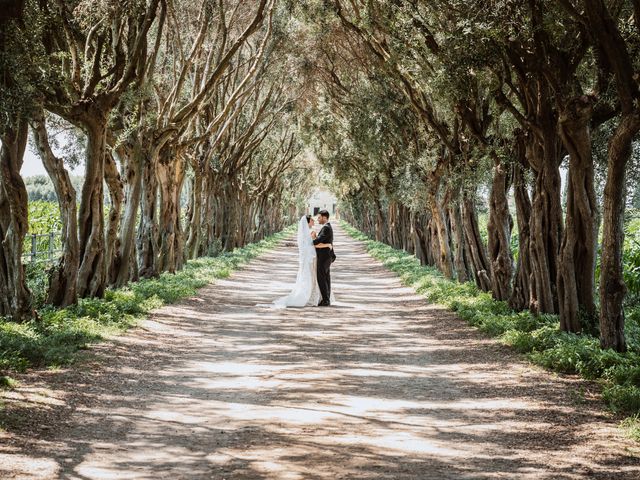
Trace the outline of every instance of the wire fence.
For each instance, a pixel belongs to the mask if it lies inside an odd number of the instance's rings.
[[[29,234],[25,237],[25,241],[22,259],[24,263],[52,263],[57,261],[62,251],[62,234],[59,232],[50,232],[46,234]]]

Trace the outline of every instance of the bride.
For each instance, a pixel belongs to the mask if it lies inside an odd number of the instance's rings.
[[[316,248],[333,248],[328,244],[313,245],[312,228],[315,222],[311,215],[306,215],[301,217],[298,227],[297,240],[299,255],[298,262],[299,262],[296,282],[291,291],[287,296],[280,298],[273,302],[276,307],[284,308],[289,307],[317,306],[320,299],[320,292],[318,286],[316,274]]]

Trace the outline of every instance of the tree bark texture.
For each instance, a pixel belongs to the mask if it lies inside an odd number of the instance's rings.
[[[530,301],[531,310],[535,313],[558,313],[556,284],[558,255],[562,230],[562,211],[560,197],[560,186],[559,161],[560,155],[559,140],[552,124],[545,127],[542,142],[530,141],[527,158],[535,174],[535,179],[530,222],[530,257],[532,274],[531,278]]]
[[[530,308],[530,282],[531,278],[530,245],[530,235],[531,203],[526,175],[528,168],[526,157],[525,147],[521,138],[516,141],[516,162],[514,166],[514,196],[518,229],[518,238],[519,244],[518,255],[512,293],[509,303],[512,308],[518,311]]]
[[[494,162],[492,184],[489,202],[489,218],[487,227],[488,233],[488,250],[491,264],[492,280],[492,295],[495,300],[507,301],[511,295],[511,285],[513,273],[513,259],[511,251],[511,232],[513,222],[509,211],[508,198],[511,182],[510,170],[503,160],[494,152],[493,157]]]
[[[85,179],[81,194],[78,221],[78,228],[80,252],[80,263],[77,280],[77,291],[79,297],[102,297],[106,286],[104,204],[103,184],[104,180],[104,168],[106,149],[106,126],[107,120],[106,113],[94,105],[90,110],[94,114],[88,114],[82,123],[86,129],[88,143],[86,152],[85,173]]]
[[[611,348],[619,352],[626,351],[626,342],[624,333],[625,315],[623,305],[624,297],[627,291],[623,277],[622,254],[624,234],[625,183],[626,166],[631,155],[632,142],[640,130],[640,113],[634,112],[623,116],[609,144],[607,176],[604,193],[602,245],[600,285],[600,341],[602,348]]]
[[[28,199],[26,187],[20,175],[28,134],[28,125],[26,121],[21,119],[15,119],[11,125],[4,127],[1,135],[2,145],[0,149],[0,239],[2,243],[0,251],[0,315],[9,317],[17,321],[25,320],[31,316],[31,293],[27,287],[24,267],[22,263],[23,245],[25,236],[28,230]]]
[[[35,144],[38,150],[44,166],[54,186],[60,211],[62,227],[61,237],[62,253],[57,263],[49,270],[49,285],[47,297],[47,303],[57,306],[64,307],[76,303],[77,299],[77,289],[76,282],[79,266],[79,248],[77,228],[77,206],[76,193],[62,159],[56,157],[51,149],[43,110],[39,110],[32,121],[32,128]]]
[[[486,292],[491,291],[491,268],[485,246],[482,241],[478,224],[476,209],[474,200],[469,194],[464,194],[462,204],[462,216],[464,227],[466,241],[469,248],[470,260],[473,269],[474,277],[476,284],[481,290]]]
[[[592,319],[595,314],[595,271],[597,244],[597,204],[594,183],[594,170],[590,132],[590,124],[592,116],[591,100],[587,97],[579,97],[569,102],[559,115],[559,130],[565,147],[569,153],[569,164],[565,226],[563,233],[558,263],[558,296],[561,331],[580,332],[582,328],[580,317],[580,312]]]

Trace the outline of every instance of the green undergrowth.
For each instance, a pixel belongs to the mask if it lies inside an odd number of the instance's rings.
[[[189,261],[183,270],[174,274],[164,273],[157,278],[141,280],[120,289],[108,290],[103,299],[81,299],[77,305],[62,309],[45,307],[40,310],[38,319],[23,324],[0,319],[0,386],[11,387],[12,382],[9,376],[3,376],[1,372],[22,371],[29,367],[57,367],[70,364],[79,351],[114,334],[120,333],[134,325],[153,309],[193,295],[198,289],[218,279],[227,277],[231,272],[257,256],[274,247],[292,232],[291,228],[285,230],[261,241],[215,257],[207,257]]]
[[[630,351],[621,354],[614,351],[600,349],[598,338],[591,335],[578,335],[559,331],[559,318],[554,315],[534,315],[528,311],[515,312],[504,302],[495,301],[490,294],[481,291],[472,283],[458,283],[447,279],[435,268],[421,265],[418,259],[412,255],[371,239],[343,221],[342,227],[354,238],[363,242],[371,255],[400,276],[403,282],[431,301],[454,311],[462,318],[477,328],[527,356],[532,362],[554,371],[580,375],[587,379],[600,381],[603,386],[603,398],[613,411],[630,416],[625,427],[638,439],[640,430],[637,416],[640,412],[640,309],[630,309],[627,313],[627,337]]]
[[[622,428],[624,429],[629,437],[639,442],[640,442],[640,416],[636,414],[635,416],[629,417],[623,420],[621,423]]]

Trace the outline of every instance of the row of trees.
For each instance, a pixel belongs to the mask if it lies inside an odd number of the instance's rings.
[[[0,316],[29,317],[31,306],[20,257],[27,226],[27,192],[19,172],[30,131],[52,181],[62,214],[64,255],[51,273],[49,301],[57,306],[71,304],[80,296],[100,296],[107,287],[181,268],[186,259],[252,241],[276,229],[293,213],[313,176],[299,156],[305,141],[332,171],[352,221],[381,240],[415,252],[425,263],[438,266],[447,277],[471,281],[517,309],[559,314],[561,329],[572,332],[599,328],[602,346],[625,350],[622,263],[623,222],[627,185],[638,180],[639,165],[633,161],[633,143],[640,130],[640,2],[606,0],[307,0],[298,3],[285,0],[209,0],[196,5],[182,0],[133,0],[125,2],[77,0],[22,0],[0,3],[0,104],[2,109],[0,167]],[[56,156],[50,129],[61,126],[79,131],[86,176],[80,192],[73,188],[64,159]],[[488,210],[488,243],[484,243],[478,223],[478,209]],[[512,254],[512,231],[517,231],[517,257]],[[189,200],[183,216],[180,199],[186,190]],[[565,201],[561,190],[563,170],[567,172]]]
[[[63,254],[50,273],[49,303],[61,306],[72,304],[80,297],[101,296],[108,286],[121,286],[130,281],[180,269],[187,259],[246,244],[282,228],[304,196],[308,177],[304,162],[296,161],[303,147],[295,135],[294,106],[299,90],[287,73],[292,67],[286,51],[287,17],[275,0],[239,1],[130,0],[125,2],[76,0],[22,0],[0,3],[0,102],[2,106],[0,170],[0,315],[21,319],[32,316],[32,306],[21,261],[24,235],[27,231],[27,191],[20,172],[29,133],[53,184],[62,217]],[[51,133],[62,125],[82,152],[85,175],[81,190],[74,189],[64,157],[57,154]],[[186,213],[180,207],[182,191],[189,193]]]
[[[516,309],[559,314],[561,329],[571,332],[596,329],[598,316],[602,347],[625,351],[623,300],[626,292],[622,274],[623,221],[627,183],[638,181],[639,164],[632,162],[633,142],[640,130],[640,1],[575,0],[475,1],[461,0],[397,1],[333,0],[305,6],[304,12],[315,24],[315,65],[319,98],[305,128],[316,138],[318,155],[331,167],[348,207],[344,213],[358,226],[381,240],[416,253],[426,264],[435,265],[449,278],[475,281],[478,286]],[[484,245],[478,224],[478,208],[485,200],[488,213],[488,244]],[[596,302],[596,261],[601,227],[599,297]],[[517,261],[512,257],[511,233],[517,227]],[[561,198],[561,173],[566,170],[566,205]],[[509,202],[514,202],[516,218],[512,218]]]

